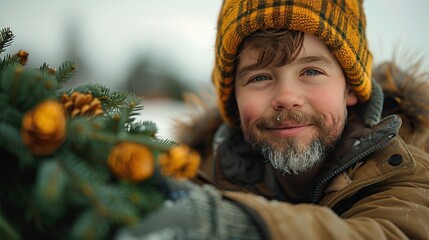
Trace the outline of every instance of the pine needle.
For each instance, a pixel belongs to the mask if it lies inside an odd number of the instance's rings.
[[[2,60],[0,64],[0,71],[2,72],[8,67],[14,64],[18,64],[18,57],[16,55],[12,56],[9,54],[7,54]],[[0,76],[0,80],[1,78],[3,76]]]
[[[0,54],[5,51],[6,48],[10,46],[15,36],[14,35],[10,29],[11,28],[4,28],[0,30]]]
[[[6,123],[2,122],[0,122],[0,139],[7,139],[7,141],[2,142],[2,148],[6,149],[6,150],[14,155],[19,159],[22,166],[22,167],[26,167],[33,164],[33,158],[29,151],[28,151],[26,146],[22,143],[21,137],[19,132],[15,127],[11,126]]]
[[[63,83],[69,79],[73,74],[76,71],[77,67],[75,63],[71,61],[67,61],[63,63],[62,64],[58,69],[56,73],[56,78],[59,84]]]

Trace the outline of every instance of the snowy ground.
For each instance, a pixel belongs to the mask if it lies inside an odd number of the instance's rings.
[[[160,138],[165,139],[176,140],[173,133],[174,131],[173,127],[174,121],[178,119],[182,119],[186,117],[187,107],[183,102],[179,101],[172,100],[166,99],[144,99],[143,102],[144,109],[141,111],[140,116],[135,120],[140,121],[150,121],[154,122],[157,126],[159,131],[157,135]]]

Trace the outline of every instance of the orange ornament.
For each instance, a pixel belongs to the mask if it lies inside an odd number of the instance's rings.
[[[29,53],[23,50],[21,50],[15,55],[18,59],[18,61],[19,61],[21,65],[25,65],[27,63],[29,54],[27,54]]]
[[[161,167],[162,172],[167,176],[171,176],[177,178],[191,178],[195,176],[198,170],[201,159],[198,153],[194,151],[186,145],[180,145],[172,148],[167,152],[159,156],[159,160]]]
[[[64,109],[62,104],[53,100],[45,100],[24,115],[22,122],[21,135],[23,141],[34,155],[44,156],[49,155],[56,151],[64,141],[66,132],[66,118]]]
[[[121,142],[114,147],[111,151],[108,157],[108,165],[112,171],[117,177],[129,180],[135,182],[146,180],[152,176],[154,171],[154,159],[152,153],[150,149],[143,145],[131,142]]]

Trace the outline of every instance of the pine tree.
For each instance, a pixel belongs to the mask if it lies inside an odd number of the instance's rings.
[[[28,69],[25,65],[29,54],[20,50],[17,54],[4,56],[0,63],[0,221],[0,239],[105,239],[111,237],[118,229],[135,224],[148,213],[161,206],[166,197],[164,187],[172,177],[193,177],[200,159],[186,146],[179,146],[172,141],[156,138],[157,126],[152,122],[137,122],[136,117],[142,108],[142,99],[129,93],[113,91],[99,84],[89,84],[69,89],[62,88],[63,83],[67,82],[72,76],[78,65],[68,60],[55,70],[45,63],[38,69]],[[0,31],[0,54],[4,53],[15,37],[9,28],[5,28]],[[188,160],[174,162],[178,155],[173,150],[180,152],[179,156]]]

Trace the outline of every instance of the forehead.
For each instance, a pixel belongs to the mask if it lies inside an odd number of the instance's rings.
[[[300,52],[298,56],[305,57],[303,56],[314,55],[320,55],[328,58],[333,61],[337,62],[337,61],[325,43],[321,40],[313,35],[309,34],[305,34],[304,37],[303,48],[301,52]]]

